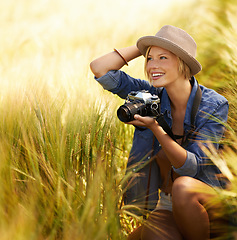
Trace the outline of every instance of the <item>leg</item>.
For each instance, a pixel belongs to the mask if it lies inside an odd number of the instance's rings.
[[[134,230],[128,237],[127,240],[141,240],[141,236],[142,226],[140,226]]]
[[[181,240],[183,239],[174,220],[172,212],[167,210],[156,210],[158,211],[153,211],[150,215],[147,221],[144,225],[141,234],[141,239],[144,240]]]
[[[180,177],[175,180],[172,189],[173,211],[175,220],[179,228],[185,239],[200,240],[206,240],[210,238],[210,226],[208,213],[203,205],[208,202],[209,199],[215,195],[214,189],[202,182],[196,179],[189,177]]]

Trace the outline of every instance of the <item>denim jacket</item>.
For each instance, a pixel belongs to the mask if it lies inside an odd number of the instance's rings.
[[[224,187],[224,182],[217,177],[222,173],[207,157],[200,147],[200,143],[206,144],[208,140],[214,145],[216,149],[219,149],[219,141],[222,137],[224,132],[224,127],[222,123],[227,121],[228,111],[228,102],[224,97],[213,90],[200,85],[202,96],[198,111],[196,115],[194,132],[190,134],[188,143],[185,147],[187,153],[187,157],[183,166],[177,169],[173,167],[175,172],[182,176],[189,176],[200,180],[213,187]],[[145,198],[144,196],[147,192],[149,170],[150,171],[149,198],[149,204],[148,209],[154,209],[158,199],[157,191],[161,186],[162,182],[159,172],[159,168],[155,161],[151,161],[151,169],[149,164],[139,170],[139,174],[135,181],[128,190],[125,200],[126,203],[144,204]],[[105,89],[125,99],[130,91],[147,90],[151,93],[159,95],[162,89],[151,86],[147,81],[133,78],[121,70],[111,71],[99,78],[95,78]],[[139,161],[144,162],[148,161],[151,157],[153,145],[154,155],[162,148],[156,138],[153,144],[153,134],[149,129],[143,128],[143,129],[135,127],[133,143],[128,162],[127,167],[137,171],[135,167]],[[184,123],[184,129],[185,135],[191,130],[191,111],[198,86],[196,79],[193,76],[191,80],[192,90],[187,105]],[[161,100],[161,112],[169,126],[172,126],[171,106],[167,91],[163,89]]]

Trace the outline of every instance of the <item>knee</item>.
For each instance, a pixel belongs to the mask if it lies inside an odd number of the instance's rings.
[[[191,202],[190,201],[194,195],[193,187],[193,182],[191,177],[183,176],[178,178],[174,181],[172,188],[172,196],[173,204],[177,205],[178,203],[179,207],[182,203],[185,206],[187,202]]]
[[[182,177],[178,177],[174,182],[172,188],[172,195],[176,195],[179,194],[183,195],[184,193],[188,193],[192,190],[193,182],[193,178],[186,176],[180,176]]]

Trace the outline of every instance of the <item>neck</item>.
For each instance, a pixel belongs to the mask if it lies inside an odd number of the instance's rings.
[[[171,88],[167,87],[166,90],[170,99],[171,103],[171,108],[174,110],[178,110],[183,111],[181,110],[186,110],[187,103],[190,95],[191,93],[192,87],[189,80],[185,80],[182,84],[178,84],[174,87],[173,85]]]

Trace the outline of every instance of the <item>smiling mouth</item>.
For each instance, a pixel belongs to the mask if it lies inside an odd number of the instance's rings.
[[[152,73],[151,76],[153,80],[157,80],[161,78],[161,77],[165,75],[164,73]]]
[[[152,77],[160,77],[164,75],[165,74],[159,73],[154,73],[153,72]]]

